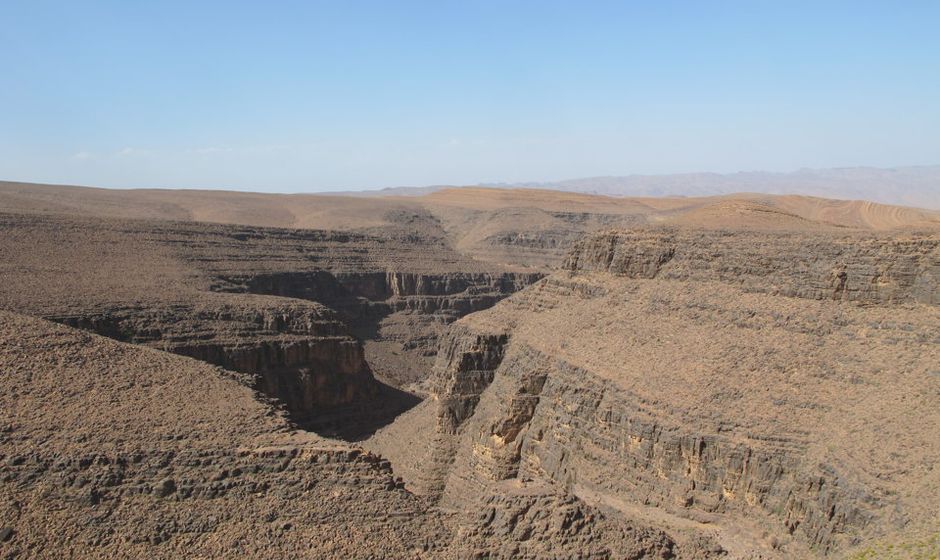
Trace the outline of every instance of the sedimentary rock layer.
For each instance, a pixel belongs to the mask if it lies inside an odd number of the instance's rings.
[[[510,491],[486,498],[486,515],[461,516],[440,511],[402,487],[388,461],[344,443],[293,430],[276,409],[254,397],[238,374],[168,353],[119,342],[41,320],[0,311],[0,410],[4,410],[0,430],[0,556],[14,558],[43,558],[53,555],[83,558],[267,557],[271,554],[295,558],[356,557],[380,558],[525,557],[644,557],[649,552],[665,558],[680,549],[662,531],[612,518],[572,497],[553,494],[551,489],[521,494]]]
[[[937,476],[930,466],[940,459],[940,443],[928,426],[940,421],[937,410],[940,316],[936,303],[938,237],[917,235],[902,239],[705,234],[656,230],[599,235],[577,246],[566,268],[487,310],[457,321],[442,340],[435,370],[433,401],[412,411],[374,438],[373,446],[393,459],[411,488],[453,509],[497,484],[547,481],[591,501],[631,514],[639,512],[677,524],[706,522],[719,529],[720,543],[737,555],[800,556],[844,552],[870,538],[929,527],[936,513],[924,504],[937,501]],[[409,438],[406,428],[427,443],[400,451],[389,450],[389,441]],[[831,270],[847,271],[841,284],[830,284]],[[759,258],[754,249],[760,243],[770,248]]]
[[[674,229],[670,230],[641,230],[598,234],[578,242],[562,267],[574,271],[605,271],[634,278],[661,278],[669,280],[720,281],[748,290],[801,298],[882,303],[920,302],[940,305],[940,238],[935,234],[905,234],[896,236],[848,234],[842,235],[808,235],[799,233],[709,232]]]
[[[54,216],[1,214],[0,227],[7,233],[0,273],[0,307],[44,317],[124,341],[138,343],[199,359],[233,370],[256,375],[254,386],[283,404],[296,422],[355,438],[383,422],[381,417],[357,424],[354,416],[378,414],[387,420],[418,401],[396,388],[425,380],[438,337],[447,324],[468,313],[487,308],[505,296],[540,278],[541,274],[476,263],[456,253],[432,235],[389,230],[381,233],[315,231],[144,221],[112,221]]]

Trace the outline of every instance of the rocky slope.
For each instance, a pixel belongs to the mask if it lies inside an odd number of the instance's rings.
[[[743,239],[740,234],[701,232],[675,229],[655,231],[652,235],[644,231],[601,233],[577,244],[563,265],[564,269],[575,271],[603,271],[634,278],[660,278],[668,280],[717,281],[734,285],[746,291],[818,300],[827,299],[877,304],[917,302],[940,305],[940,253],[936,234],[910,234],[892,238],[851,235],[808,236],[796,233],[776,232],[770,234],[750,233]]]
[[[0,546],[3,558],[43,558],[49,555],[77,557],[153,557],[257,555],[262,551],[310,558],[344,554],[401,557],[412,555],[414,548],[446,541],[442,520],[426,513],[424,504],[400,488],[387,463],[343,444],[293,432],[275,410],[256,399],[237,377],[194,360],[116,342],[34,319],[3,313],[0,331],[3,425],[0,448],[2,523],[12,532]]]
[[[143,221],[120,221],[2,213],[0,225],[8,235],[2,251],[0,298],[3,308],[50,319],[115,338],[189,356],[236,371],[257,375],[252,386],[281,402],[298,424],[348,438],[359,438],[419,401],[404,390],[426,378],[440,332],[462,315],[483,309],[542,276],[538,273],[476,263],[450,250],[441,238],[395,229],[380,234],[275,229]]]
[[[671,527],[679,540],[711,534],[735,557],[803,557],[845,554],[873,539],[929,531],[939,520],[930,504],[940,502],[940,477],[933,467],[940,458],[940,440],[930,427],[940,421],[934,402],[940,396],[937,281],[940,237],[914,234],[903,238],[705,233],[678,229],[603,233],[578,244],[561,271],[489,309],[457,321],[440,344],[432,398],[374,436],[370,446],[390,458],[412,490],[457,510],[494,485],[551,483],[592,503]]]
[[[845,228],[865,230],[940,229],[940,212],[854,200],[834,200],[807,196],[756,194],[751,187],[727,191],[723,196],[615,197],[540,189],[463,187],[437,189],[420,196],[384,196],[380,193],[343,196],[320,194],[282,194],[187,190],[179,191],[151,189],[125,190],[6,182],[0,181],[0,208],[12,212],[43,215],[63,214],[115,219],[141,219],[234,224],[252,227],[313,229],[378,234],[383,237],[393,232],[417,232],[422,236],[444,238],[457,252],[481,261],[541,269],[557,266],[577,239],[604,228],[630,228],[646,224],[668,223],[712,229],[783,230],[815,231]]]
[[[72,557],[207,556],[510,558],[819,558],[892,550],[893,543],[935,543],[940,442],[929,426],[937,424],[940,240],[932,228],[877,234],[846,226],[852,215],[829,212],[837,206],[778,198],[618,201],[582,195],[467,189],[434,193],[418,201],[187,193],[171,204],[164,193],[111,193],[0,187],[0,234],[0,400],[0,557],[41,557],[46,549]],[[286,229],[271,225],[321,223],[333,229]],[[917,224],[931,226],[929,213],[916,213]]]
[[[276,409],[256,398],[238,375],[188,358],[127,344],[33,318],[0,311],[0,408],[3,412],[0,439],[0,558],[91,558],[266,557],[451,558],[455,557],[520,558],[671,558],[682,551],[660,530],[610,517],[572,497],[510,490],[487,498],[488,509],[467,517],[440,511],[402,487],[385,460],[344,443],[293,430]]]

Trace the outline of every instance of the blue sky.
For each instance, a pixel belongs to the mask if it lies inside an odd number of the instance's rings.
[[[587,176],[704,171],[771,170],[858,165],[889,166],[940,163],[940,2],[656,1],[489,1],[181,2],[0,0],[0,179],[131,187],[226,188],[293,192],[394,186],[564,179]]]

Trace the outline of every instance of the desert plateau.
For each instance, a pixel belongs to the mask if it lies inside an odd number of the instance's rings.
[[[5,558],[71,557],[652,558],[873,558],[902,549],[928,555],[937,545],[940,474],[940,212],[797,196],[737,195],[706,198],[617,198],[543,190],[454,188],[417,196],[284,195],[202,191],[114,190],[3,182],[0,186],[1,421],[0,430],[0,554]]]
[[[229,1],[0,0],[0,560],[940,560],[940,10],[938,0],[756,2],[744,0]]]

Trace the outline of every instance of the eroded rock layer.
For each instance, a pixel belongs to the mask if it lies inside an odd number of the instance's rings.
[[[177,558],[181,557],[402,558],[488,557],[493,558],[645,557],[670,558],[680,549],[662,531],[609,516],[575,498],[553,494],[550,489],[522,494],[511,489],[486,498],[484,515],[460,516],[431,507],[427,500],[404,489],[388,461],[344,443],[293,430],[278,411],[255,397],[239,374],[164,352],[122,343],[37,319],[0,311],[0,408],[3,412],[0,436],[0,551],[3,558]]]
[[[340,232],[140,221],[112,221],[56,216],[1,214],[0,227],[7,232],[0,289],[2,308],[44,317],[110,337],[188,356],[225,368],[254,375],[253,386],[282,404],[297,424],[347,438],[361,438],[420,400],[406,390],[421,392],[442,331],[460,316],[492,306],[496,301],[540,278],[542,274],[477,263],[456,253],[430,231],[409,231],[403,226],[375,232]]]
[[[940,320],[936,278],[940,240],[935,234],[901,238],[703,233],[670,230],[603,233],[578,245],[565,268],[488,310],[459,320],[442,340],[435,371],[433,401],[411,411],[373,438],[371,445],[391,459],[412,489],[456,510],[495,485],[551,483],[593,504],[652,520],[691,536],[716,532],[720,545],[737,557],[797,557],[847,553],[870,539],[929,530],[938,520],[930,504],[940,500],[934,466],[940,458],[940,442],[931,426],[938,423]],[[396,451],[390,442],[402,440],[410,444]]]
[[[940,253],[936,234],[910,234],[897,237],[852,235],[809,235],[791,232],[757,233],[675,230],[640,230],[629,232],[609,232],[593,236],[576,244],[562,267],[574,271],[604,271],[635,278],[662,278],[671,280],[718,281],[738,286],[746,290],[801,298],[883,303],[919,302],[940,305]]]
[[[137,557],[720,558],[842,557],[901,542],[936,542],[940,453],[938,403],[940,238],[934,233],[866,233],[846,219],[824,222],[782,199],[633,200],[484,189],[456,190],[422,200],[233,196],[225,208],[213,194],[186,194],[184,205],[168,205],[160,192],[127,209],[125,197],[99,191],[90,217],[64,215],[62,208],[90,208],[66,187],[31,198],[17,186],[14,201],[29,202],[20,212],[0,211],[0,419],[0,557]],[[935,217],[922,212],[895,225],[936,227]],[[644,227],[636,230],[583,234],[608,227]],[[733,229],[718,227],[733,215]]]
[[[56,557],[155,557],[257,555],[264,551],[299,557],[366,554],[397,557],[410,555],[415,547],[435,547],[447,540],[441,519],[428,515],[422,502],[400,488],[386,462],[338,442],[292,432],[278,412],[260,401],[234,375],[195,361],[152,350],[123,344],[38,320],[2,313],[0,336],[4,421],[0,439],[2,475],[2,522],[13,534],[1,547],[4,557],[46,557],[54,549]]]

